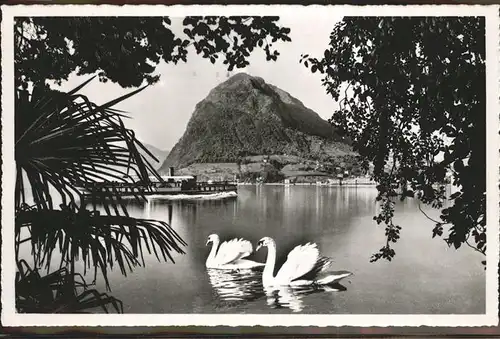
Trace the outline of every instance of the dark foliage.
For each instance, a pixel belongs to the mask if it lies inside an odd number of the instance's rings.
[[[170,19],[166,17],[90,17],[18,17],[15,21],[15,83],[17,91],[15,111],[16,209],[16,260],[18,268],[16,279],[16,304],[19,312],[78,312],[99,307],[108,313],[110,304],[115,312],[123,312],[121,302],[90,287],[75,269],[75,262],[82,259],[85,270],[94,267],[94,280],[99,269],[108,287],[107,272],[116,264],[123,274],[139,265],[144,265],[143,250],[154,253],[158,260],[173,260],[172,251],[182,253],[186,244],[167,223],[130,217],[118,193],[110,189],[89,206],[81,195],[81,186],[100,181],[126,181],[134,178],[145,185],[137,190],[137,199],[142,199],[144,190],[151,190],[149,175],[161,179],[148,160],[157,160],[135,137],[133,131],[126,129],[122,120],[127,115],[111,107],[143,90],[145,86],[100,106],[78,92],[87,82],[67,93],[52,90],[46,84],[48,79],[60,83],[75,71],[77,75],[96,74],[102,82],[110,80],[124,87],[135,87],[156,82],[160,76],[154,70],[160,61],[176,63],[187,60],[188,45],[194,45],[196,52],[214,63],[221,54],[229,69],[247,66],[246,59],[255,48],[263,48],[268,60],[276,60],[279,53],[272,49],[272,42],[289,40],[290,29],[276,26],[277,17],[188,17],[182,22],[187,39],[177,38],[170,28]],[[30,245],[33,258],[32,268],[19,256],[22,245]],[[96,202],[104,206],[103,215],[96,208]],[[61,254],[61,259],[54,264],[53,256]],[[33,91],[28,91],[28,84],[33,84]],[[43,277],[40,273],[42,269],[47,271]],[[50,265],[58,267],[54,272]]]
[[[322,85],[333,99],[340,102],[340,109],[333,114],[331,121],[339,130],[350,137],[356,150],[361,154],[366,162],[372,162],[374,166],[373,176],[378,183],[378,200],[381,205],[381,213],[374,217],[377,223],[386,223],[387,243],[371,260],[383,258],[390,260],[396,255],[390,244],[398,240],[401,227],[393,223],[395,198],[415,197],[425,204],[441,209],[441,221],[436,221],[432,236],[445,236],[446,243],[458,249],[464,243],[484,254],[486,250],[486,194],[485,71],[485,19],[480,17],[420,18],[364,17],[348,18],[335,26],[330,37],[330,45],[319,59],[305,54],[300,61],[313,72],[323,73]],[[448,174],[459,191],[451,195],[448,207],[443,208],[446,198],[445,189]]]
[[[19,313],[87,313],[86,310],[97,308],[101,309],[108,314],[110,309],[106,306],[112,306],[115,311],[119,313],[123,313],[123,305],[120,301],[104,293],[100,293],[94,289],[89,289],[89,286],[80,274],[68,272],[67,268],[62,268],[44,276],[40,275],[37,269],[33,270],[24,259],[18,262],[18,271],[16,274],[16,307]]]
[[[260,171],[254,172],[244,172],[240,174],[240,180],[244,182],[253,182],[251,183],[260,182],[269,183],[278,182],[282,182],[285,178],[283,174],[276,168],[272,165],[268,164]]]
[[[248,66],[247,58],[256,48],[265,50],[267,60],[275,60],[279,54],[273,47],[273,43],[279,41],[291,41],[288,36],[290,29],[276,25],[279,17],[186,17],[182,23],[186,39],[175,35],[171,28],[171,20],[167,17],[30,17],[18,17],[15,22],[16,66],[16,79],[18,83],[23,80],[36,82],[48,80],[64,81],[75,69],[79,75],[97,74],[102,81],[110,80],[124,87],[140,87],[144,82],[153,83],[159,80],[160,75],[154,72],[159,62],[174,63],[187,60],[188,46],[193,45],[196,52],[214,63],[222,56],[229,70]]]
[[[102,215],[97,211],[90,211],[84,208],[73,208],[66,206],[61,206],[62,210],[43,210],[23,207],[17,211],[16,224],[17,245],[28,241],[31,246],[35,268],[45,268],[49,273],[51,264],[54,265],[53,252],[60,253],[59,269],[69,266],[79,259],[84,263],[84,275],[87,269],[93,268],[96,274],[99,269],[109,289],[107,271],[117,265],[124,276],[135,267],[144,265],[143,249],[147,249],[150,254],[154,253],[158,260],[175,262],[170,252],[184,253],[182,246],[186,244],[166,222],[150,220],[145,220],[119,215]],[[26,228],[29,233],[29,238],[20,239]]]
[[[100,106],[96,105],[83,95],[77,94],[78,90],[89,82],[88,81],[67,94],[55,91],[43,85],[35,86],[30,97],[26,91],[19,90],[16,98],[15,131],[15,157],[17,170],[16,193],[15,199],[17,208],[25,202],[24,191],[30,188],[36,206],[41,209],[53,208],[53,200],[49,187],[54,188],[62,200],[64,205],[71,203],[76,204],[74,197],[80,193],[76,187],[79,184],[102,180],[114,180],[124,181],[135,175],[145,182],[149,180],[150,173],[159,177],[150,164],[146,162],[139,149],[149,156],[155,158],[135,137],[133,132],[125,128],[122,121],[123,113],[112,109],[115,104],[143,90],[142,88]],[[24,183],[27,177],[28,184]]]
[[[164,222],[137,219],[129,216],[117,193],[110,191],[98,201],[93,201],[92,210],[88,210],[80,188],[82,184],[108,180],[119,181],[129,180],[134,175],[147,185],[151,174],[162,180],[144,157],[153,157],[122,123],[123,113],[113,110],[113,105],[143,90],[142,88],[100,106],[96,105],[76,92],[88,82],[68,93],[63,93],[49,89],[41,85],[35,86],[30,96],[24,91],[19,91],[16,98],[15,131],[16,186],[15,197],[16,214],[15,229],[16,240],[15,245],[19,273],[16,282],[18,309],[23,312],[79,312],[88,307],[104,306],[109,303],[116,305],[118,300],[90,289],[84,280],[80,285],[75,280],[78,275],[74,268],[75,262],[81,260],[84,264],[84,275],[88,267],[94,269],[94,279],[99,269],[109,289],[107,271],[117,265],[123,274],[139,265],[144,265],[143,246],[159,260],[173,260],[171,252],[184,253],[182,246],[187,244]],[[19,254],[22,244],[30,245],[33,258],[33,269],[23,264]],[[96,209],[97,202],[103,205],[106,213],[102,215]],[[53,253],[61,256],[60,262],[54,264]],[[143,189],[137,189],[137,198],[142,198]],[[48,274],[42,277],[38,271],[43,268]],[[57,271],[51,271],[51,265],[57,267]]]

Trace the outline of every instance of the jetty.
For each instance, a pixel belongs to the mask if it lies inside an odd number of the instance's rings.
[[[117,194],[123,197],[140,195],[207,195],[225,192],[233,192],[237,193],[238,188],[236,182],[222,181],[213,181],[201,182],[197,181],[197,176],[191,175],[174,175],[173,168],[170,168],[169,175],[160,176],[161,180],[154,176],[150,176],[148,182],[144,183],[138,180],[138,178],[132,177],[127,181],[109,181],[86,183],[79,186],[84,196],[102,196],[110,193]]]

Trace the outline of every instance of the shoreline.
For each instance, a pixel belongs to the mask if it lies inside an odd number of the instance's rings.
[[[283,186],[287,187],[294,186],[305,186],[328,187],[376,187],[377,183],[373,182],[365,181],[354,182],[356,181],[345,181],[340,184],[339,182],[329,183],[320,183],[322,184],[314,183],[237,183],[238,186],[255,186],[259,185],[276,186]]]

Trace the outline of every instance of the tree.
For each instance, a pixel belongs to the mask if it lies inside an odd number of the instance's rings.
[[[415,197],[425,204],[442,209],[440,219],[435,221],[432,237],[442,236],[449,245],[458,249],[464,243],[484,254],[486,250],[486,160],[485,120],[486,116],[485,55],[485,19],[480,17],[441,18],[347,17],[333,28],[328,47],[320,59],[305,54],[300,61],[313,72],[320,72],[326,92],[339,102],[339,109],[335,111],[330,121],[353,140],[355,149],[363,156],[366,167],[370,161],[374,166],[373,177],[378,183],[377,199],[381,205],[381,213],[374,217],[377,223],[385,222],[387,241],[380,251],[372,256],[372,262],[382,258],[390,260],[396,255],[390,244],[398,240],[401,227],[393,222],[395,198]],[[449,207],[444,208],[447,175],[452,176],[452,182],[459,191],[451,195]]]
[[[150,190],[150,175],[162,179],[139,151],[143,150],[149,157],[155,158],[135,137],[133,131],[125,128],[122,119],[126,113],[113,109],[114,105],[144,90],[147,85],[102,105],[97,105],[88,98],[78,93],[91,79],[66,94],[47,87],[46,80],[62,81],[75,71],[80,75],[96,73],[101,81],[111,80],[124,87],[137,87],[145,83],[153,83],[160,78],[154,71],[161,58],[166,62],[186,61],[188,46],[193,44],[197,53],[214,63],[221,53],[229,69],[247,66],[247,56],[258,46],[263,48],[269,60],[276,60],[278,54],[265,39],[289,41],[287,28],[281,28],[275,24],[278,18],[243,17],[187,17],[183,22],[188,40],[179,39],[169,30],[169,18],[16,18],[15,29],[15,77],[17,90],[15,113],[15,149],[16,171],[15,214],[16,282],[16,307],[19,312],[80,312],[97,306],[108,312],[107,305],[111,304],[117,312],[122,312],[121,301],[93,289],[75,269],[75,262],[82,259],[85,270],[94,267],[94,280],[99,269],[108,289],[107,270],[116,264],[124,275],[137,266],[144,265],[143,250],[154,253],[158,260],[173,260],[171,252],[183,253],[185,243],[167,223],[161,221],[138,219],[130,216],[118,193],[111,188],[89,207],[79,187],[101,181],[126,181],[136,175],[146,187],[137,189],[136,199],[143,199],[145,191]],[[30,244],[33,257],[30,264],[19,256],[22,244]],[[58,251],[62,258],[55,264],[52,255]],[[96,202],[103,205],[105,212],[101,214],[96,208]],[[62,201],[57,207],[55,195]],[[31,199],[24,194],[31,190]],[[34,86],[28,93],[28,83]]]
[[[247,57],[256,49],[264,49],[267,60],[276,60],[279,52],[273,49],[273,43],[279,41],[292,41],[288,36],[290,29],[276,24],[280,17],[185,17],[182,23],[185,38],[179,37],[172,31],[170,17],[29,17],[20,17],[15,19],[15,47],[16,80],[19,84],[22,80],[35,82],[49,80],[60,82],[67,79],[72,72],[76,71],[78,75],[93,74],[97,73],[101,81],[111,80],[123,87],[140,87],[144,82],[153,83],[159,80],[160,75],[154,72],[159,62],[176,63],[187,60],[189,46],[194,46],[196,53],[214,63],[222,55],[229,71],[235,68],[242,68],[248,65]]]

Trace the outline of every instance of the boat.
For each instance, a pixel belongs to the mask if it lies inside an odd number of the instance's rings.
[[[132,176],[123,181],[108,181],[85,183],[79,185],[80,190],[84,196],[96,197],[106,195],[110,193],[117,194],[122,197],[142,195],[147,196],[172,195],[211,195],[226,192],[233,192],[237,194],[237,183],[226,181],[213,181],[201,182],[197,181],[197,176],[191,175],[174,175],[172,167],[167,175],[160,176],[160,180],[155,176],[150,176],[148,183],[143,183],[136,177]]]

